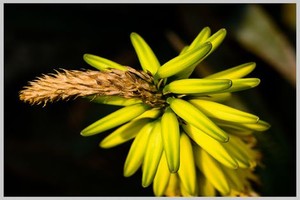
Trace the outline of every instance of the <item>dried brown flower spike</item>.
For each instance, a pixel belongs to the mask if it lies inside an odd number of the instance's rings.
[[[32,104],[42,104],[45,106],[48,102],[52,102],[60,100],[68,100],[74,98],[91,96],[95,97],[100,96],[120,96],[126,98],[138,98],[149,105],[154,106],[164,102],[161,98],[162,95],[160,94],[153,83],[153,77],[150,75],[142,71],[138,71],[130,67],[127,67],[128,71],[113,69],[102,71],[84,70],[86,71],[72,70],[67,70],[63,69],[60,71],[56,71],[56,74],[50,74],[39,77],[36,80],[29,82],[29,86],[25,86],[23,91],[21,91],[19,96],[22,101]]]

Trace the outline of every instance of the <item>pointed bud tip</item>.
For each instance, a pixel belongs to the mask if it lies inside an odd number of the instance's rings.
[[[98,145],[100,148],[107,149],[111,147],[111,146],[104,141],[101,141]]]
[[[133,175],[134,174],[128,171],[129,170],[124,169],[123,174],[124,177],[129,177]]]
[[[267,131],[270,127],[271,129],[271,124],[265,121],[261,120],[260,120],[257,122],[263,124],[266,128]]]
[[[134,37],[138,37],[140,35],[135,32],[131,32],[130,35],[130,37],[131,41]]]
[[[83,59],[86,61],[92,57],[94,55],[86,53],[83,55]]]
[[[131,32],[130,36],[131,35],[132,36],[133,35],[137,35],[137,33],[135,32]]]
[[[80,135],[85,137],[94,135],[95,134],[97,133],[90,132],[88,128],[88,127],[84,129],[80,132]]]
[[[169,105],[174,99],[173,97],[168,97],[166,101]]]
[[[176,168],[172,167],[174,168],[169,168],[169,172],[172,173],[177,173],[179,169],[179,167]]]
[[[222,28],[219,30],[225,33],[227,33],[227,30],[224,28]]]
[[[144,188],[146,188],[151,184],[147,183],[142,182],[142,187]]]
[[[225,143],[229,142],[230,138],[227,134],[227,137],[223,138],[223,141],[221,142]]]
[[[80,133],[81,136],[87,136],[85,129],[84,131],[83,129]]]

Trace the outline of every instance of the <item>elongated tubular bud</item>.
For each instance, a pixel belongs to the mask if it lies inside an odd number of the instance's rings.
[[[164,94],[168,93],[183,94],[197,94],[206,93],[204,94],[223,91],[231,87],[231,80],[227,79],[182,79],[180,80],[176,80],[172,82],[164,87],[163,92]]]
[[[197,191],[196,175],[196,171],[192,146],[191,142],[189,138],[186,134],[182,132],[180,136],[180,160],[181,162],[180,167],[178,171],[178,175],[179,175],[181,182],[183,188],[184,186],[185,191],[192,196],[195,196]]]
[[[134,33],[131,33],[130,37],[132,44],[134,47],[138,57],[141,65],[144,71],[147,72],[149,71],[152,75],[155,75],[157,71],[160,66],[160,64],[158,60],[150,47],[144,40],[141,36],[136,33],[132,32]]]
[[[208,153],[217,160],[224,165],[232,169],[237,169],[239,166],[237,162],[228,152],[224,146],[224,143],[221,143],[212,138],[200,130],[189,124],[188,125],[184,125],[182,126],[184,130],[192,139],[195,142]]]
[[[205,27],[198,35],[196,38],[189,47],[184,51],[189,51],[198,47],[203,44],[207,42],[211,43],[212,47],[210,51],[205,55],[203,59],[207,57],[213,52],[214,52],[217,47],[221,44],[224,39],[226,35],[226,29],[221,29],[217,32],[210,36],[210,29],[207,27]],[[200,62],[198,61],[190,67],[183,71],[175,75],[179,78],[178,79],[184,78],[188,78],[189,77]]]
[[[89,136],[97,134],[105,131],[123,124],[131,120],[140,115],[144,112],[150,108],[151,107],[147,105],[142,103],[143,104],[136,104],[129,106],[124,107],[104,117],[90,125],[83,130],[81,131],[81,135],[84,136]]]
[[[152,183],[156,173],[162,153],[163,153],[163,144],[161,136],[161,122],[159,118],[155,123],[155,124],[151,132],[151,134],[148,142],[143,164],[142,185],[143,187],[147,187]]]
[[[101,71],[104,70],[112,68],[112,69],[116,69],[124,71],[128,70],[127,69],[126,67],[105,58],[100,57],[95,55],[89,54],[84,54],[83,59],[90,65]]]
[[[180,193],[180,181],[178,175],[178,173],[171,173],[170,176],[168,185],[165,191],[165,195],[170,197],[174,197],[182,195]]]
[[[221,168],[220,164],[205,151],[200,148],[194,148],[195,150],[195,161],[197,166],[204,175],[212,184],[222,195],[227,195],[230,191],[230,186],[228,182],[227,178]]]
[[[207,39],[206,42],[210,42],[212,45],[212,49],[206,57],[213,52],[214,52],[217,47],[221,44],[226,36],[227,32],[226,29],[223,28],[219,30]]]
[[[161,120],[162,128],[162,136],[164,147],[165,154],[167,159],[168,166],[171,173],[172,172],[173,173],[178,171],[180,162],[180,137],[179,124],[175,113],[168,107],[165,111],[163,115]]]
[[[191,95],[193,99],[199,99],[212,101],[219,102],[223,102],[230,99],[232,95],[231,93],[217,93],[215,94],[198,95]]]
[[[206,41],[209,37],[211,33],[211,31],[209,27],[204,27],[206,28],[203,28],[192,42],[187,49],[187,51],[195,48],[201,45],[206,42]]]
[[[189,51],[198,47],[204,43],[206,42],[210,42],[212,45],[212,47],[210,51],[206,54],[202,60],[211,54],[222,42],[224,39],[226,35],[226,31],[225,29],[221,29],[217,32],[211,36],[210,37],[210,32],[211,32],[209,27],[205,27],[205,28],[201,30],[201,31],[191,44],[191,45],[186,48],[183,52],[183,53]],[[201,60],[200,60],[184,70],[174,75],[175,79],[182,79],[187,78],[192,74],[194,70],[198,65],[201,61]]]
[[[174,75],[186,69],[190,66],[199,61],[203,59],[207,53],[211,50],[211,46],[212,47],[210,43],[204,43],[204,44],[190,51],[186,51],[186,52],[172,59],[160,67],[157,72],[157,77],[160,78],[166,78]]]
[[[255,166],[255,162],[248,156],[246,152],[248,147],[244,148],[241,147],[236,144],[237,140],[232,135],[231,138],[230,142],[229,142],[223,145],[226,149],[232,156],[237,162],[240,168],[247,168],[251,167],[251,165]]]
[[[167,101],[174,112],[180,117],[188,123],[192,124],[192,125],[201,130],[213,138],[221,142],[228,142],[229,138],[227,134],[217,126],[199,110],[194,106],[190,103],[184,100],[170,97],[167,100]]]
[[[119,96],[88,96],[90,97],[86,97],[92,102],[104,104],[120,106],[127,106],[139,103],[142,103],[142,100],[137,98],[126,98]]]
[[[203,100],[197,99],[192,99],[188,101],[191,103],[205,114],[206,116],[215,118],[226,121],[230,121],[238,123],[256,123],[259,119],[259,117],[243,111],[226,106],[222,104],[210,101]]]
[[[215,78],[222,79],[238,79],[243,77],[247,75],[252,72],[255,68],[256,67],[256,63],[252,62],[248,62],[250,63],[245,63],[222,71],[215,73],[205,77],[205,79],[217,79]]]
[[[161,114],[162,110],[161,112],[161,109],[157,108],[153,108],[151,109],[146,111],[142,114],[135,118],[133,119],[136,120],[144,118],[149,118],[154,119],[158,118]]]
[[[245,188],[244,189],[244,184],[242,180],[241,181],[242,177],[239,176],[238,170],[240,170],[241,169],[235,170],[233,170],[228,168],[224,166],[221,166],[222,170],[227,178],[229,183],[231,187],[231,189],[235,189],[239,191],[243,191]]]
[[[110,148],[126,142],[131,139],[135,137],[138,133],[141,128],[151,120],[147,118],[142,118],[144,119],[134,120],[133,120],[125,124],[120,127],[103,139],[99,145],[100,147],[105,148]]]
[[[218,126],[228,128],[237,131],[237,132],[242,131],[255,131],[262,132],[267,130],[271,127],[270,124],[262,120],[258,120],[258,122],[256,123],[250,123],[252,124],[246,123],[231,123],[225,122],[221,120],[214,119],[214,121]]]
[[[196,187],[196,192],[193,194],[191,194],[187,191],[186,191],[185,187],[184,187],[182,182],[180,182],[180,188],[181,196],[186,197],[193,197],[198,196],[198,189],[197,191],[198,187],[196,186],[197,188]],[[198,182],[196,182],[196,184],[197,186],[198,184]]]
[[[164,152],[161,157],[159,165],[153,182],[153,189],[155,196],[163,196],[166,189],[168,185],[171,173],[170,173],[167,161],[165,154]]]
[[[231,79],[232,83],[232,86],[229,88],[222,91],[220,92],[233,92],[245,90],[250,89],[255,87],[260,84],[260,79],[256,78],[243,78],[239,79]]]
[[[125,177],[128,177],[132,175],[138,170],[141,165],[143,161],[146,150],[147,144],[148,143],[150,134],[154,126],[154,122],[149,122],[139,131],[131,146],[124,165],[124,172],[123,172]]]
[[[198,47],[204,43],[209,37],[211,32],[209,27],[204,27],[197,36],[189,46],[185,46],[185,48],[179,53],[181,54],[186,53],[184,52],[189,51]],[[201,61],[201,59],[199,63],[199,61],[195,63],[183,71],[178,73],[174,75],[175,79],[181,79],[188,78],[193,72],[195,68]]]
[[[199,173],[197,177],[198,183],[198,194],[199,196],[212,197],[216,196],[216,191],[214,187],[202,173]]]
[[[234,128],[223,126],[220,127],[227,133],[231,135],[234,135],[240,137],[248,136],[254,133],[253,132],[252,130],[247,130],[240,128],[234,127],[236,128]],[[225,122],[224,124],[226,124]]]
[[[232,145],[234,149],[242,153],[243,158],[247,159],[250,166],[248,167],[252,167],[256,166],[256,159],[258,158],[253,155],[253,150],[247,144],[243,142],[241,138],[237,136],[231,136],[232,141]],[[226,148],[226,145],[225,146]]]
[[[230,79],[231,81],[231,87],[228,88],[223,90],[217,91],[216,91],[212,94],[224,93],[228,93],[240,91],[250,89],[255,87],[259,85],[260,81],[260,79],[256,78],[243,78],[239,79]],[[199,97],[204,97],[211,94],[212,93],[203,93],[205,92],[198,94],[192,94],[192,96]],[[209,79],[203,79],[206,80],[211,80]],[[212,79],[215,80],[219,80],[217,79]]]
[[[258,122],[254,124],[250,124],[246,123],[245,124],[241,124],[242,127],[248,129],[257,131],[261,131],[262,132],[268,130],[271,126],[270,124],[262,120],[259,120]]]

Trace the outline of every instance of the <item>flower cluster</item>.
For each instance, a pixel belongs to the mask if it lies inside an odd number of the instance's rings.
[[[128,141],[133,140],[124,165],[124,176],[129,177],[142,168],[142,187],[149,187],[152,183],[155,196],[248,196],[258,195],[252,188],[251,182],[260,182],[254,171],[261,158],[260,152],[254,149],[256,141],[252,133],[265,131],[271,126],[255,115],[231,107],[225,104],[231,98],[231,93],[252,88],[260,83],[259,78],[245,78],[255,67],[255,62],[245,63],[202,78],[189,78],[197,66],[220,45],[226,35],[226,30],[222,29],[211,35],[210,28],[205,27],[198,35],[191,44],[183,49],[178,56],[161,65],[150,47],[141,36],[136,33],[129,35],[143,70],[139,71],[104,58],[89,54],[84,54],[84,60],[90,65],[96,68],[101,72],[66,72],[48,77],[45,85],[45,77],[33,82],[25,90],[21,91],[20,98],[31,103],[36,103],[52,101],[67,96],[84,96],[95,102],[123,107],[88,126],[80,134],[84,136],[91,136],[112,129],[116,129],[100,142],[100,148],[110,148]],[[62,87],[58,86],[48,87],[57,77],[61,77],[63,83],[70,87]],[[41,87],[45,96],[41,97]],[[81,93],[79,87],[85,87]],[[37,95],[29,95],[36,91]]]

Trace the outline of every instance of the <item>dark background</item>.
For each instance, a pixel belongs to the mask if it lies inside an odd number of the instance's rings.
[[[27,82],[44,73],[50,73],[59,68],[72,69],[91,68],[82,59],[83,53],[92,53],[136,68],[140,67],[129,38],[131,32],[137,32],[148,42],[162,63],[177,55],[178,51],[174,46],[181,44],[170,38],[170,33],[174,33],[185,43],[190,43],[202,28],[209,26],[214,33],[221,28],[227,28],[227,36],[222,45],[204,63],[212,72],[252,61],[257,62],[257,67],[250,77],[259,77],[262,82],[257,88],[239,93],[239,97],[247,108],[272,125],[271,129],[264,133],[258,135],[258,143],[264,155],[263,161],[265,167],[258,170],[263,184],[259,191],[262,196],[296,196],[296,83],[292,76],[284,76],[281,69],[295,69],[295,59],[290,59],[288,63],[283,60],[290,56],[295,57],[296,26],[295,21],[295,4],[265,4],[261,5],[241,4],[100,4],[4,4],[4,196],[152,196],[152,187],[142,188],[140,171],[130,178],[122,177],[123,165],[131,142],[109,149],[100,149],[98,144],[109,132],[90,137],[80,137],[80,131],[88,125],[116,109],[118,107],[101,105],[82,100],[55,103],[45,106],[31,106],[18,100],[18,93]],[[268,30],[264,29],[268,26],[252,27],[244,17],[252,8],[259,9],[262,15],[253,14],[251,18],[257,17],[255,25],[264,20],[274,25]],[[238,37],[243,27],[250,27],[256,38],[262,38],[262,42],[272,40],[267,44],[253,41],[251,46]],[[287,49],[288,54],[272,54],[271,48],[279,51]],[[277,36],[284,44],[274,42]],[[285,65],[277,65],[280,61],[284,61]]]

